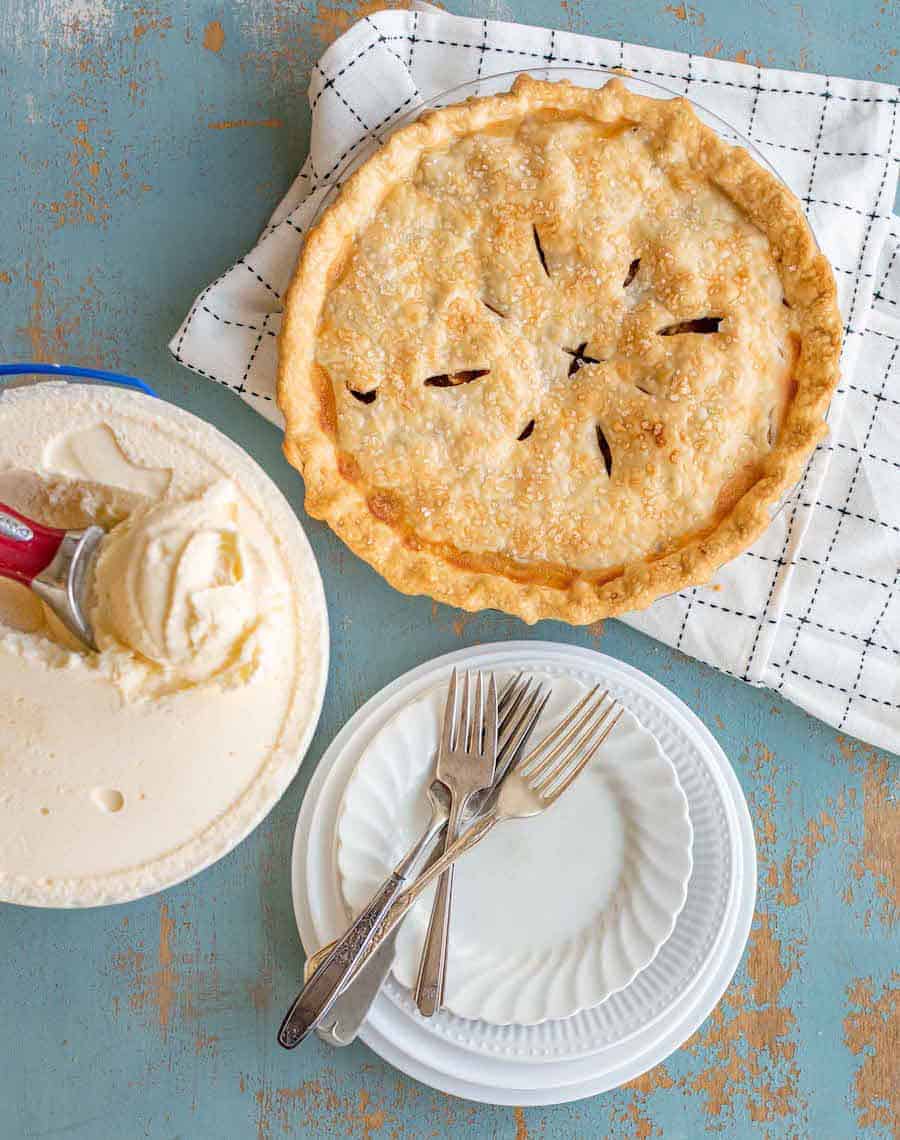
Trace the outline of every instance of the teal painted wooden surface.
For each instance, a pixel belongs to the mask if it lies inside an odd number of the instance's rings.
[[[192,882],[141,903],[93,912],[55,913],[4,907],[0,915],[0,1140],[63,1135],[72,1140],[297,1136],[402,1137],[462,1135],[532,1138],[749,1136],[838,1138],[889,1136],[898,1124],[890,1051],[896,1052],[897,856],[896,760],[846,739],[773,696],[741,685],[612,622],[590,633],[548,623],[531,630],[497,615],[472,617],[395,594],[317,523],[306,520],[328,593],[334,643],[330,684],[320,728],[298,779],[264,825],[224,861]],[[525,636],[600,647],[661,679],[699,712],[732,757],[751,805],[760,849],[759,905],[748,954],[720,1007],[682,1051],[626,1089],[571,1106],[523,1111],[468,1105],[404,1079],[361,1045],[336,1053],[316,1043],[290,1056],[275,1046],[274,1030],[303,964],[291,914],[288,862],[294,819],[309,777],[328,740],[351,712],[386,681],[432,655],[481,641]],[[0,240],[0,357],[45,358],[118,367],[149,378],[165,396],[216,423],[258,458],[302,514],[300,479],[281,458],[277,433],[225,391],[176,367],[163,347],[199,288],[249,246],[303,156],[308,131],[305,92],[310,64],[354,13],[339,3],[189,0],[5,0],[0,9],[3,162]],[[892,0],[831,0],[813,4],[709,0],[700,8],[643,0],[609,3],[453,0],[446,6],[462,13],[524,19],[672,48],[870,78],[900,80],[897,9]]]

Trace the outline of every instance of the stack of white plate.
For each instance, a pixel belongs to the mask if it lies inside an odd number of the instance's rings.
[[[752,826],[737,779],[713,736],[681,701],[641,672],[599,653],[559,644],[523,642],[478,647],[439,658],[403,675],[375,696],[344,726],[320,762],[299,814],[293,854],[294,905],[301,939],[308,954],[338,935],[414,838],[427,815],[424,794],[450,669],[494,670],[502,678],[524,669],[554,689],[535,739],[587,688],[601,682],[629,711],[586,773],[546,815],[501,826],[459,864],[456,877],[445,1010],[431,1020],[420,1017],[410,995],[430,903],[425,895],[399,934],[395,969],[373,1006],[360,1038],[398,1069],[442,1091],[493,1104],[540,1105],[570,1101],[608,1090],[646,1071],[679,1047],[712,1011],[736,969],[748,936],[755,898],[756,866]]]

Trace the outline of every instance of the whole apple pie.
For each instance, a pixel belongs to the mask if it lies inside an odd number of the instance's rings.
[[[579,623],[646,606],[657,597],[703,581],[757,538],[825,428],[824,414],[838,377],[841,323],[832,274],[792,193],[743,149],[730,146],[697,118],[687,101],[644,98],[614,79],[598,90],[519,77],[510,92],[429,112],[399,131],[353,175],[309,235],[287,301],[280,346],[279,401],[286,420],[285,452],[306,479],[306,506],[395,587],[469,609],[498,608],[531,621],[551,617]]]

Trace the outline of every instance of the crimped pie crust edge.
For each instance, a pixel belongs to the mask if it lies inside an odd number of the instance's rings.
[[[287,297],[279,346],[277,400],[286,420],[284,452],[305,479],[307,512],[326,521],[344,542],[402,593],[425,595],[466,610],[500,609],[531,623],[549,617],[580,625],[648,606],[657,598],[707,581],[719,567],[749,547],[770,524],[770,509],[798,479],[807,458],[826,430],[824,416],[837,381],[842,326],[831,267],[819,250],[795,196],[740,148],[730,146],[697,118],[686,99],[658,100],[635,94],[615,78],[598,90],[519,77],[509,93],[475,99],[427,113],[392,135],[384,147],[355,172],[309,234]],[[347,245],[393,183],[413,172],[422,153],[502,119],[542,108],[576,110],[603,120],[625,117],[678,139],[707,176],[768,237],[802,342],[794,374],[796,391],[787,408],[776,445],[762,462],[759,478],[710,532],[687,539],[681,547],[654,560],[634,560],[606,581],[575,573],[569,585],[550,585],[523,565],[514,579],[497,571],[468,568],[395,528],[377,514],[377,504],[342,470],[334,426],[323,414],[313,362],[317,326],[333,275]]]

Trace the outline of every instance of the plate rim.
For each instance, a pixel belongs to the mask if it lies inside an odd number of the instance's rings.
[[[711,763],[708,771],[725,792],[725,807],[733,826],[734,865],[725,917],[706,960],[716,968],[685,992],[688,1003],[661,1034],[655,1020],[643,1029],[654,1038],[637,1049],[629,1062],[599,1064],[602,1075],[536,1085],[528,1070],[547,1070],[548,1066],[519,1059],[500,1062],[504,1067],[517,1068],[525,1084],[478,1084],[457,1073],[433,1067],[406,1052],[385,1035],[382,1024],[394,1006],[387,997],[360,1031],[360,1039],[397,1068],[441,1091],[493,1104],[550,1104],[577,1099],[610,1089],[652,1067],[678,1048],[715,1007],[737,968],[745,948],[754,911],[756,892],[756,852],[751,819],[736,772],[711,732],[683,701],[650,675],[605,653],[560,642],[517,640],[462,648],[426,661],[400,675],[376,693],[340,729],[313,774],[297,820],[292,851],[292,900],[300,938],[315,928],[304,897],[307,874],[307,855],[321,863],[322,853],[308,852],[306,841],[311,816],[332,769],[362,720],[372,717],[384,724],[397,708],[384,710],[400,691],[429,675],[475,655],[503,657],[526,653],[532,656],[552,658],[560,655],[625,673],[657,696],[671,712],[698,736]],[[459,1049],[462,1059],[472,1066],[474,1055]],[[598,1063],[601,1053],[582,1058],[583,1063]],[[453,1052],[452,1044],[439,1037],[432,1040]],[[565,1061],[554,1064],[571,1068]]]
[[[481,1021],[499,1028],[514,1027],[535,1027],[547,1022],[563,1021],[598,1006],[631,984],[640,973],[652,964],[673,932],[678,919],[686,903],[694,864],[693,851],[694,830],[688,800],[675,765],[655,733],[643,723],[639,716],[626,706],[623,710],[630,723],[627,730],[639,733],[648,751],[652,750],[655,763],[663,768],[673,796],[679,803],[678,821],[683,824],[683,843],[679,848],[686,856],[686,868],[683,878],[672,888],[668,906],[669,914],[665,932],[656,938],[646,959],[639,956],[634,959],[624,980],[604,990],[601,997],[584,1003],[576,1003],[574,1008],[564,1011],[554,1011],[524,1020],[509,1019],[505,1021],[482,1017]],[[348,846],[342,834],[342,826],[348,812],[348,797],[356,781],[361,778],[361,769],[366,757],[384,734],[413,708],[432,701],[436,691],[446,690],[447,678],[442,675],[435,677],[435,684],[425,686],[397,709],[366,741],[341,791],[335,818],[335,849],[339,893],[350,918],[345,889],[346,876],[341,872],[341,851]],[[473,1014],[454,1009],[448,1004],[446,1008],[458,1018],[473,1020]],[[516,673],[512,666],[501,666],[499,670]],[[581,687],[582,680],[573,676],[572,680]],[[394,973],[399,985],[405,984]]]

